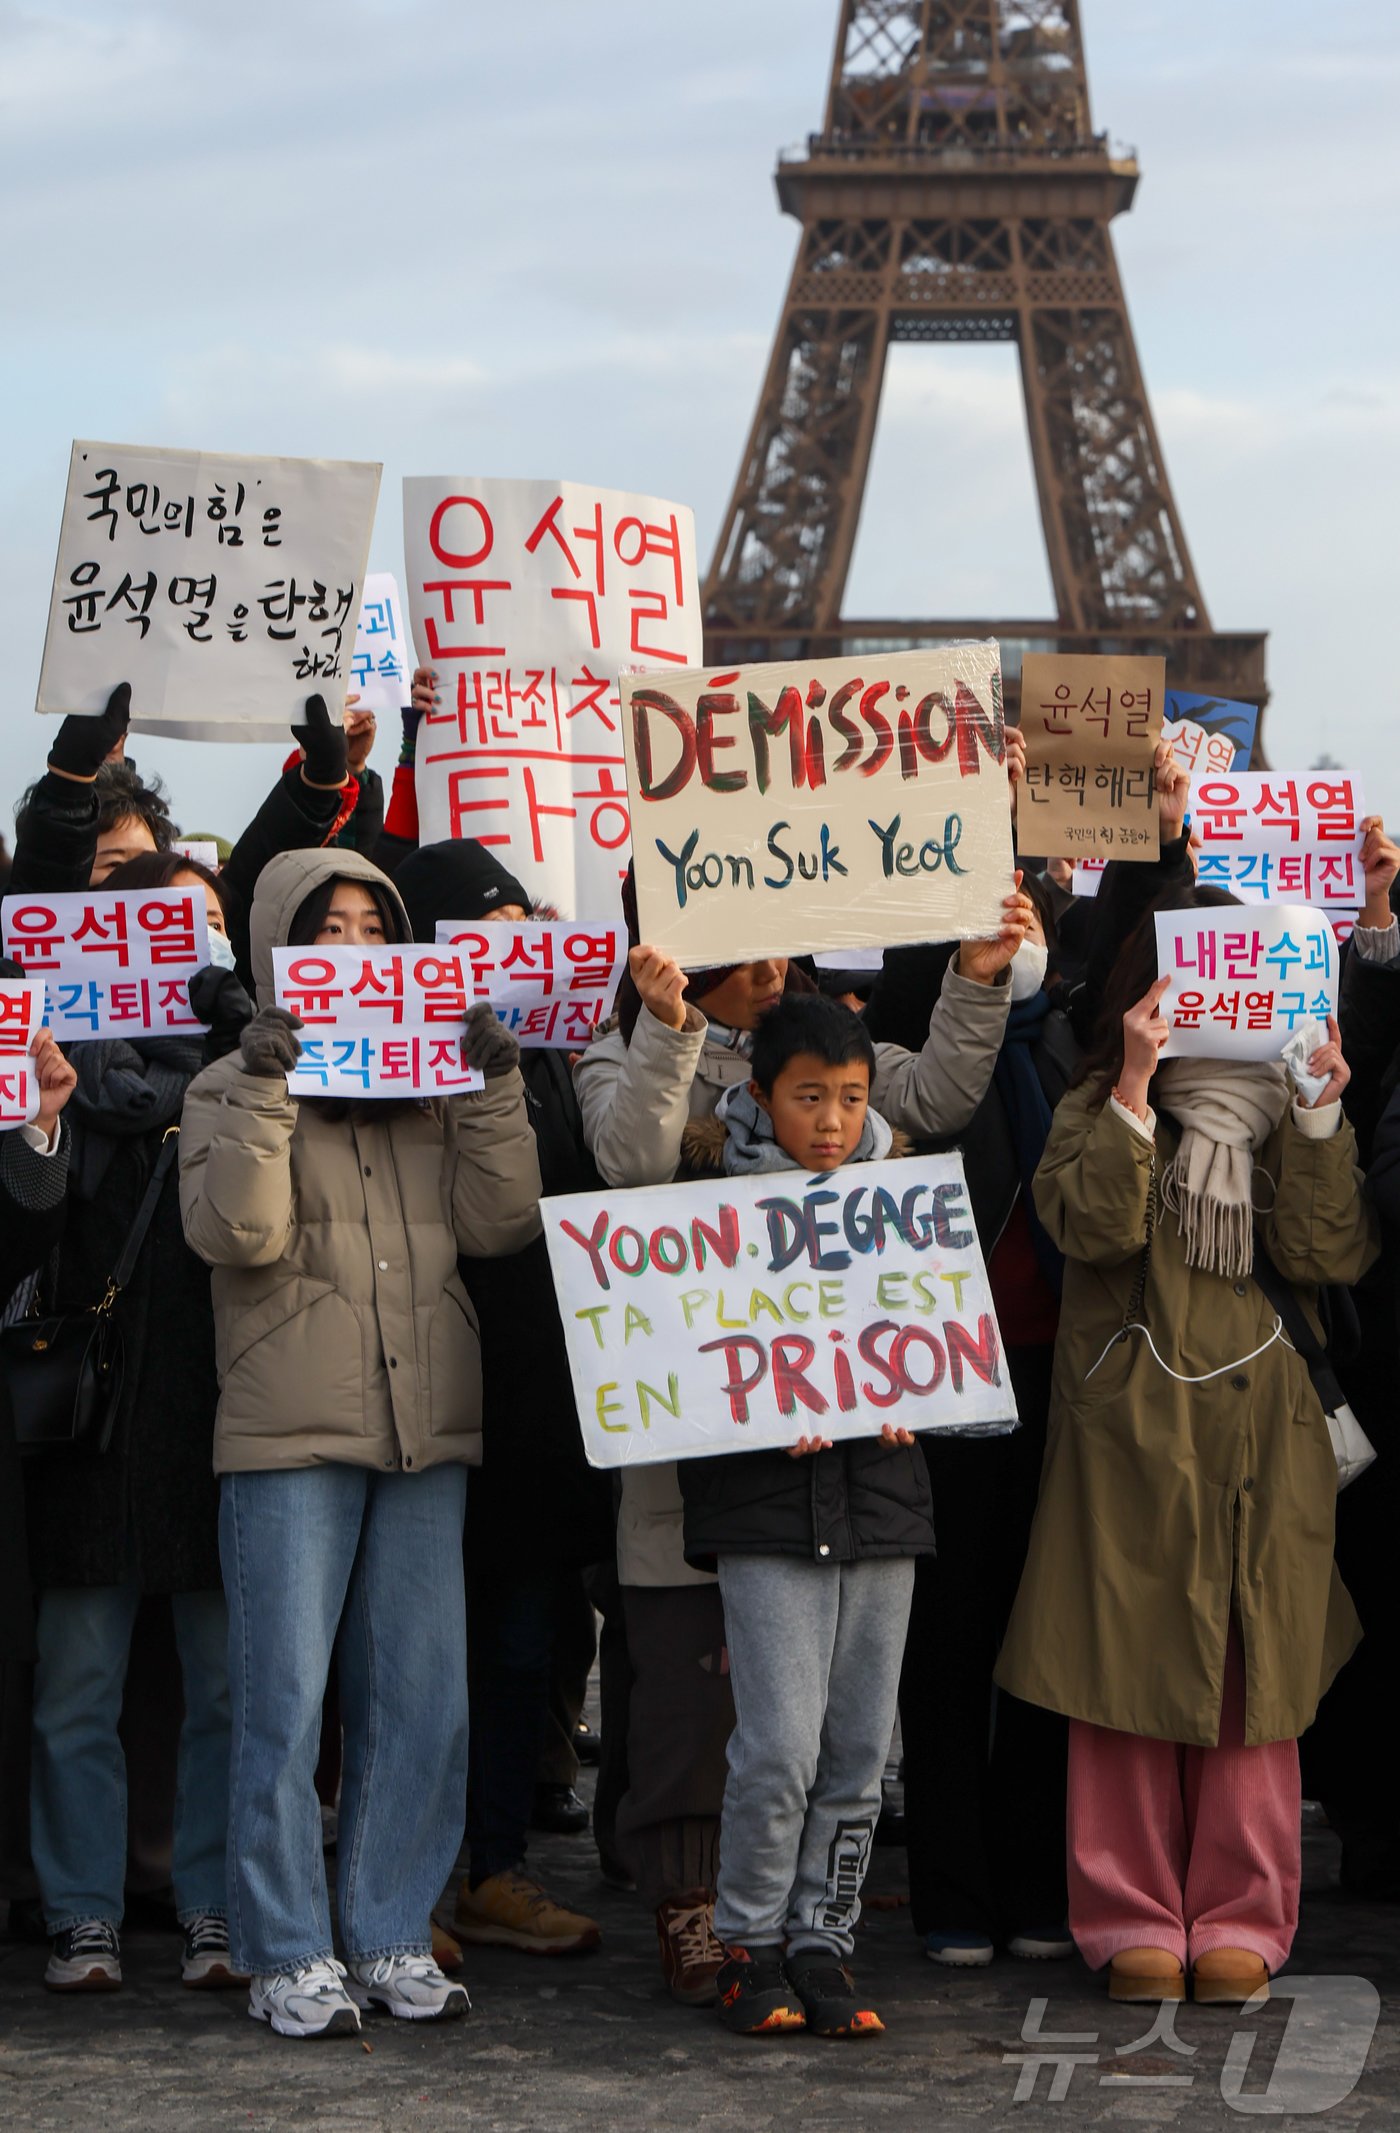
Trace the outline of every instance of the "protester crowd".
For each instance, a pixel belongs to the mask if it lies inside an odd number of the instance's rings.
[[[310,697],[284,772],[215,873],[179,853],[168,801],[127,750],[130,691],[116,687],[102,716],[66,719],[16,814],[9,891],[190,887],[206,901],[212,962],[190,984],[199,1034],[34,1046],[39,1115],[0,1138],[0,1296],[8,1324],[95,1307],[112,1282],[125,1371],[107,1446],[19,1463],[0,1364],[0,1884],[14,1935],[50,1942],[44,1981],[57,1993],[119,1989],[123,1917],[169,1885],[189,1987],[247,1989],[250,2012],[290,2038],[358,2034],[363,2009],[430,2021],[467,2013],[462,1946],[584,1956],[603,1936],[531,1875],[530,1829],[587,1830],[578,1756],[601,1757],[591,1831],[603,1877],[654,1912],[665,1987],[740,2032],[868,2036],[883,2027],[851,1970],[863,1880],[882,1834],[905,1843],[916,1946],[944,1967],[1082,1954],[1120,1999],[1242,2001],[1286,1962],[1299,1918],[1302,1797],[1318,1798],[1341,1839],[1344,1889],[1400,1898],[1400,1817],[1372,1738],[1400,1633],[1385,1557],[1395,1486],[1400,1200],[1400,853],[1374,817],[1364,827],[1365,894],[1309,1101],[1278,1064],[1167,1058],[1152,914],[1232,900],[1195,882],[1186,772],[1158,749],[1159,860],[1111,865],[1092,901],[1027,851],[991,938],[888,951],[875,982],[780,957],[689,971],[639,934],[630,876],[622,892],[631,949],[614,1016],[581,1054],[526,1052],[483,1004],[460,1031],[481,1089],[436,1101],[291,1096],[301,1024],[273,1001],[274,948],[433,942],[438,923],[552,916],[487,847],[418,843],[413,736],[437,683],[419,670],[388,795],[368,763],[375,722]],[[883,1434],[627,1468],[615,1484],[587,1464],[540,1224],[540,1195],[870,1161],[960,1149],[1021,1426],[1003,1437]],[[1380,1456],[1343,1497],[1328,1415],[1346,1397]],[[904,1759],[902,1828],[882,1797],[896,1721]],[[601,1741],[580,1717],[600,1619]],[[432,1919],[466,1837],[469,1866],[445,1925]],[[1009,731],[1006,764],[1012,816],[1025,750]]]

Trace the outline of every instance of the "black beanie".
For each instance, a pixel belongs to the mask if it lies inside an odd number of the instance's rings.
[[[451,840],[423,846],[406,856],[392,877],[407,909],[415,941],[433,941],[438,921],[475,921],[491,914],[499,905],[516,904],[528,914],[533,900],[521,882],[481,844],[474,840]]]

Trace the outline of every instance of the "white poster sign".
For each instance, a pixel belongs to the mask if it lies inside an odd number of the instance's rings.
[[[410,612],[419,659],[438,673],[441,707],[420,723],[417,745],[417,792],[422,841],[471,836],[497,849],[534,895],[581,919],[615,918],[630,850],[618,683],[619,672],[689,666],[701,658],[702,628],[692,513],[662,500],[562,481],[516,481],[452,475],[404,481],[404,547]]]
[[[204,890],[111,891],[97,888],[51,895],[20,894],[4,897],[0,912],[6,953],[47,985],[44,1020],[60,1044],[109,1037],[135,1038],[201,1031],[189,1004],[188,979],[210,963]]]
[[[612,1468],[783,1445],[816,1433],[834,1440],[879,1434],[883,1425],[964,1434],[1000,1433],[1016,1425],[1016,1408],[959,1156],[852,1165],[823,1177],[797,1172],[548,1198],[540,1203],[586,1454],[592,1465]]]
[[[45,989],[42,980],[16,980],[0,977],[0,1133],[24,1124],[35,1118],[39,1105],[39,1091],[30,1054],[30,1045],[43,1022]]]
[[[359,695],[358,709],[373,711],[377,717],[397,720],[401,711],[409,705],[411,681],[416,661],[397,580],[392,573],[376,572],[366,576],[351,666],[350,688]]]
[[[1277,1061],[1294,1030],[1310,1019],[1323,1020],[1336,1013],[1340,954],[1327,914],[1305,906],[1267,905],[1158,912],[1155,916],[1159,974],[1171,979],[1160,1007],[1171,1031],[1161,1056],[1193,1056]]]
[[[41,714],[97,713],[119,681],[132,685],[132,729],[218,739],[284,739],[310,693],[321,693],[336,718],[342,711],[381,471],[377,464],[243,456],[77,441],[72,450],[37,706]]]

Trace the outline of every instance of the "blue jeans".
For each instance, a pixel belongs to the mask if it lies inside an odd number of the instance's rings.
[[[85,1919],[121,1922],[127,1849],[125,1763],[118,1731],[131,1639],[141,1596],[135,1583],[117,1587],[57,1588],[41,1593],[38,1611],[31,1784],[31,1847],[49,1932],[57,1933]],[[223,1594],[198,1592],[171,1596],[173,1623],[183,1682],[185,1713],[180,1733],[172,1876],[181,1922],[200,1912],[224,1912],[230,1717],[226,1653],[227,1617]]]
[[[430,1950],[429,1914],[452,1872],[463,1832],[468,1733],[462,1540],[467,1470],[453,1463],[413,1475],[326,1463],[311,1468],[226,1474],[221,1487],[220,1549],[229,1608],[229,1670],[233,1718],[228,1870],[230,1933],[235,1963],[256,1974],[276,1973],[333,1953],[319,1806],[314,1784],[323,1696],[335,1651],[344,1739],[337,1861],[337,1906],[345,1954],[354,1961]]]

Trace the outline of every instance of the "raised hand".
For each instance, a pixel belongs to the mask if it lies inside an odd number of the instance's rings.
[[[999,931],[994,936],[962,942],[954,966],[960,975],[990,985],[1010,963],[1025,937],[1034,914],[1034,908],[1029,898],[1021,892],[1022,872],[1017,870],[1014,877],[1015,887],[1012,893],[1003,899],[1003,916]]]
[[[345,729],[331,720],[324,698],[318,694],[306,698],[304,721],[290,727],[303,752],[301,775],[308,786],[319,789],[338,789],[346,784],[348,772],[348,745]]]
[[[377,721],[373,711],[355,709],[361,700],[357,692],[346,697],[344,725],[347,747],[347,766],[350,774],[357,776],[363,771],[373,747],[377,730]]]
[[[1154,781],[1158,795],[1160,842],[1165,846],[1181,837],[1190,789],[1190,774],[1177,758],[1170,742],[1162,739],[1158,744],[1154,756]]]
[[[129,724],[131,700],[131,687],[123,682],[113,689],[102,712],[95,715],[70,715],[61,722],[49,753],[48,768],[61,776],[83,782],[93,780],[104,761],[124,744]]]
[[[1364,818],[1360,826],[1363,840],[1360,857],[1366,883],[1366,898],[1358,923],[1366,928],[1385,929],[1390,925],[1393,915],[1389,899],[1392,885],[1400,868],[1400,847],[1386,835],[1382,817],[1373,815]]]
[[[424,667],[419,667],[413,672],[410,698],[411,708],[419,714],[440,708],[440,696],[437,671]]]
[[[39,1108],[33,1123],[41,1130],[52,1146],[60,1114],[76,1086],[76,1071],[59,1048],[50,1031],[45,1027],[36,1032],[30,1046],[34,1077],[40,1094]]]
[[[906,1428],[899,1428],[887,1422],[881,1428],[881,1439],[888,1448],[911,1447],[915,1444],[915,1434]]]
[[[1309,1108],[1318,1109],[1339,1100],[1351,1078],[1351,1070],[1343,1055],[1339,1026],[1335,1016],[1327,1017],[1328,1041],[1314,1052],[1307,1061],[1308,1072],[1314,1076],[1328,1075],[1326,1084]]]
[[[264,1078],[289,1074],[295,1069],[301,1049],[295,1034],[303,1025],[299,1018],[279,1006],[261,1009],[243,1028],[239,1041],[243,1070],[251,1075]]]
[[[514,1036],[504,1028],[491,1006],[485,1002],[478,1002],[468,1010],[465,1019],[462,1047],[465,1062],[489,1080],[503,1076],[519,1065],[520,1047]]]
[[[1168,975],[1158,978],[1143,997],[1123,1015],[1124,1053],[1123,1065],[1115,1092],[1120,1102],[1140,1116],[1145,1116],[1147,1109],[1147,1092],[1161,1050],[1169,1034],[1169,1025],[1161,1012],[1161,1002],[1170,982]]]
[[[686,1014],[684,996],[687,980],[678,963],[663,952],[645,944],[640,944],[629,952],[629,971],[645,1008],[659,1021],[676,1031],[684,1027]]]

